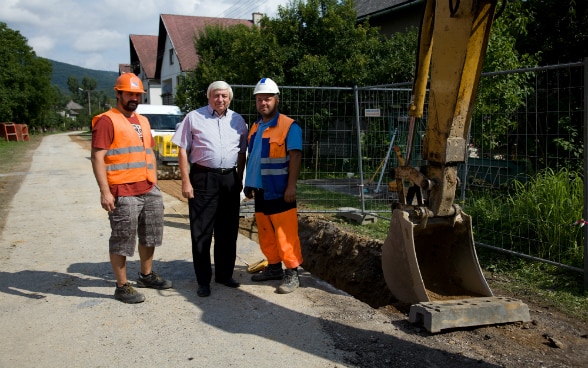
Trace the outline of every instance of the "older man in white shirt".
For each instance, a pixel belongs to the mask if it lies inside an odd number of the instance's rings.
[[[172,138],[172,142],[180,147],[179,158],[179,165],[182,178],[182,195],[188,198],[194,268],[198,285],[197,296],[206,297],[211,293],[210,284],[212,277],[212,268],[210,258],[210,251],[213,234],[215,242],[214,252],[215,274],[215,282],[234,288],[241,286],[233,277],[236,255],[236,243],[238,234],[240,197],[246,154],[248,128],[245,121],[241,115],[229,109],[233,94],[231,87],[225,81],[217,81],[210,84],[207,91],[208,105],[192,111],[187,114]]]

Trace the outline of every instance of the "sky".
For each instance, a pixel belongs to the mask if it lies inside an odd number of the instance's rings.
[[[279,5],[286,6],[290,0],[145,0],[124,2],[120,0],[1,0],[0,5],[0,22],[4,22],[12,30],[19,31],[38,56],[57,61],[91,69],[117,72],[119,64],[130,63],[129,34],[148,35],[158,35],[159,14],[169,14],[247,19],[251,19],[254,12],[261,12],[270,17],[276,17]]]

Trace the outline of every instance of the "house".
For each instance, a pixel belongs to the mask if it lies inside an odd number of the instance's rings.
[[[206,26],[216,25],[227,27],[239,24],[250,26],[254,25],[254,20],[189,16],[163,14],[160,16],[157,55],[156,77],[161,80],[162,96],[164,104],[172,104],[176,89],[182,77],[186,72],[191,71],[195,68],[198,62],[198,58],[194,45],[195,38],[198,38],[200,32],[205,30]]]
[[[130,69],[143,81],[143,85],[146,91],[142,103],[162,105],[161,90],[161,84],[158,78],[156,78],[156,64],[157,56],[158,36],[150,35],[135,35],[131,34],[129,37],[130,49]]]
[[[119,75],[129,72],[132,72],[131,64],[119,64]]]
[[[82,110],[85,108],[72,100],[70,100],[65,107],[65,110],[60,111],[59,114],[64,117],[68,118],[75,121]]]
[[[225,27],[241,24],[252,26],[259,23],[262,14],[254,12],[252,20],[179,15],[161,14],[159,21],[159,30],[157,36],[147,35],[130,35],[129,39],[130,47],[130,70],[139,76],[142,80],[147,92],[143,102],[153,104],[174,104],[174,98],[177,87],[185,73],[194,69],[198,63],[198,59],[194,44],[195,38],[210,25],[218,25]]]
[[[404,32],[407,28],[420,26],[423,10],[424,10],[425,0],[356,0],[355,3],[358,24],[367,20],[371,26],[380,28],[380,32],[384,34],[389,35],[399,32]]]

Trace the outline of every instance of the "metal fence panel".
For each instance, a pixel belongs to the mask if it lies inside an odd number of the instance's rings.
[[[458,167],[462,183],[457,197],[464,210],[472,215],[477,244],[583,271],[584,238],[581,226],[571,224],[581,219],[585,200],[583,193],[576,197],[577,185],[582,192],[585,173],[583,168],[585,115],[583,103],[586,93],[584,83],[585,69],[583,63],[483,74],[479,94],[471,124],[467,163]],[[407,114],[411,95],[410,84],[353,88],[281,86],[280,111],[298,121],[303,130],[303,160],[298,189],[299,212],[319,212],[334,213],[351,208],[387,219],[391,218],[391,206],[396,200],[393,171],[406,148],[409,118]],[[235,85],[232,108],[243,115],[250,125],[257,119],[252,86]],[[425,116],[417,125],[413,145],[412,166],[426,165],[419,156],[426,126],[426,105]],[[499,94],[502,90],[515,90],[517,95]],[[509,84],[515,88],[500,88]]]
[[[586,175],[583,168],[584,141],[582,137],[585,127],[583,102],[585,93],[583,81],[584,67],[582,63],[571,64],[496,73],[483,74],[481,85],[500,86],[514,80],[521,85],[519,99],[523,104],[509,111],[487,108],[490,104],[497,106],[508,106],[510,96],[497,93],[490,89],[478,97],[470,134],[471,153],[462,174],[465,201],[464,208],[472,214],[477,243],[557,264],[581,271],[583,267],[584,238],[581,227],[575,224],[581,219],[585,200],[583,193],[583,180]],[[507,128],[501,132],[492,124],[496,120],[506,124]]]

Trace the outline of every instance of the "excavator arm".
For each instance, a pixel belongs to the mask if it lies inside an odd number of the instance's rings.
[[[421,27],[412,103],[408,112],[413,119],[422,119],[428,80],[430,75],[429,104],[427,126],[423,144],[422,158],[428,162],[427,171],[431,186],[422,189],[429,191],[428,206],[435,216],[450,216],[454,214],[454,199],[458,181],[457,172],[457,164],[464,162],[473,104],[478,86],[491,28],[498,0],[428,0],[426,5]]]
[[[442,327],[455,327],[529,320],[528,309],[524,304],[494,298],[480,268],[475,249],[470,215],[463,212],[454,202],[456,190],[458,186],[458,164],[465,162],[468,135],[472,111],[498,0],[427,0],[425,7],[420,33],[412,103],[408,112],[411,117],[404,165],[395,169],[399,201],[393,212],[388,235],[382,248],[382,268],[387,285],[398,300],[409,303],[441,303],[415,310],[433,311],[428,316],[430,331],[436,332]],[[422,158],[428,164],[423,168],[411,167],[411,159],[415,120],[422,118],[427,89],[429,84],[427,124],[423,144]],[[405,182],[409,182],[412,193],[416,189],[423,191],[425,200],[414,203],[414,196],[405,194]],[[443,323],[432,323],[433,316],[443,319]],[[457,320],[447,322],[445,316],[453,316]],[[441,318],[441,309],[448,313]]]

